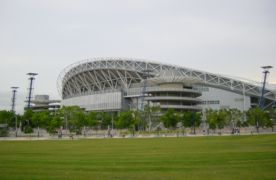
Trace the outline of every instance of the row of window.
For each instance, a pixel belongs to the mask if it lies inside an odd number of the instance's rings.
[[[194,87],[194,89],[199,91],[202,92],[209,92],[209,87],[203,87],[205,86],[201,87],[198,86]]]
[[[207,105],[220,104],[220,101],[218,100],[214,100],[210,101],[201,101],[202,106],[203,105]]]

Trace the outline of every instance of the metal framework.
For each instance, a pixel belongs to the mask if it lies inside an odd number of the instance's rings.
[[[200,84],[226,90],[249,96],[260,97],[262,90],[260,84],[255,82],[236,79],[224,76],[191,69],[174,65],[164,64],[156,62],[151,62],[143,60],[128,58],[116,58],[97,58],[84,60],[71,65],[64,69],[60,74],[58,80],[58,87],[63,99],[91,93],[98,91],[125,89],[130,88],[133,83],[141,83],[145,74],[144,72],[148,70],[151,72],[152,77],[156,76],[162,71],[172,71],[177,72],[178,75],[189,78],[197,79]],[[273,101],[276,99],[275,93],[275,89],[271,89],[267,88],[264,93],[264,97]]]

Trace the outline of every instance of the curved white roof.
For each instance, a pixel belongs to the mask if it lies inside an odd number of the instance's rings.
[[[84,60],[73,64],[65,68],[60,74],[58,80],[58,88],[63,98],[82,94],[84,91],[87,95],[87,92],[98,91],[109,89],[128,88],[134,83],[141,82],[143,79],[143,75],[145,75],[145,71],[149,70],[151,77],[155,77],[163,71],[173,71],[184,78],[194,79],[198,79],[202,84],[243,94],[259,97],[261,94],[261,86],[257,82],[234,78],[192,69],[175,65],[171,65],[157,62],[130,58],[119,58],[113,57],[111,58],[93,58]],[[266,88],[265,98],[275,100],[275,89],[270,87]]]

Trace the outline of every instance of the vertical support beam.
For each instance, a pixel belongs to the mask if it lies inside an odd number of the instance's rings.
[[[144,79],[141,95],[141,111],[144,111],[144,99],[146,95],[147,85],[147,81],[150,75],[148,74],[152,71],[148,69],[147,69],[142,72],[146,73],[144,75]]]

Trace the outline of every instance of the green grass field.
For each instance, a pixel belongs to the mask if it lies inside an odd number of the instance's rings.
[[[276,135],[259,135],[257,136],[208,137],[164,138],[138,139],[102,139],[80,140],[63,140],[41,141],[0,141],[0,179],[109,179],[186,179],[276,179]]]

